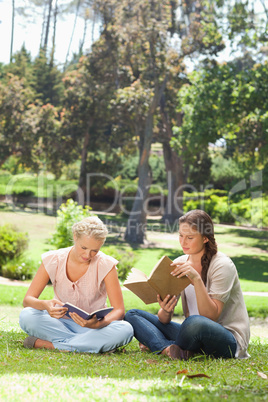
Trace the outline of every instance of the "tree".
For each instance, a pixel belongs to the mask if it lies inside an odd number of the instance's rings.
[[[189,84],[183,86],[179,92],[179,110],[184,116],[182,125],[174,130],[173,145],[179,154],[183,153],[187,158],[191,158],[207,146],[209,142],[215,143],[217,139],[224,138],[227,148],[227,155],[232,157],[242,164],[244,172],[252,173],[256,169],[263,169],[267,164],[267,139],[268,121],[267,110],[268,88],[267,83],[268,73],[267,62],[256,64],[247,60],[244,66],[241,59],[220,65],[215,63],[207,63],[204,69],[189,75]]]
[[[171,199],[177,187],[183,184],[184,180],[181,167],[183,162],[175,153],[169,145],[172,134],[172,121],[165,108],[164,93],[166,94],[168,83],[174,73],[173,85],[178,89],[182,83],[178,76],[184,58],[192,54],[209,53],[215,54],[224,47],[221,36],[218,32],[217,28],[215,8],[216,3],[192,1],[185,1],[180,5],[172,0],[163,2],[157,1],[126,1],[118,3],[113,1],[101,2],[98,9],[104,16],[111,15],[110,26],[116,27],[116,31],[120,42],[119,57],[131,72],[134,81],[139,79],[139,88],[143,88],[144,93],[148,90],[151,96],[144,120],[140,120],[139,147],[140,151],[139,172],[139,183],[138,190],[128,222],[125,238],[130,241],[142,243],[144,239],[144,232],[146,224],[146,215],[145,206],[151,181],[150,174],[149,157],[158,108],[161,103],[161,112],[166,140],[162,139],[164,146],[164,154],[167,166],[172,175],[172,184]],[[175,34],[181,40],[180,49],[174,49],[171,38]],[[175,16],[180,10],[180,19],[177,23]],[[170,215],[174,218],[174,204]],[[144,127],[140,126],[144,122]]]
[[[15,0],[12,0],[12,20],[11,31],[11,35],[10,52],[10,63],[12,62],[13,52],[13,48],[14,34],[15,18]]]
[[[151,180],[149,161],[150,152],[153,135],[154,117],[166,84],[168,78],[167,55],[167,40],[166,36],[168,28],[171,24],[171,14],[168,1],[134,1],[136,2],[127,1],[117,2],[113,0],[97,1],[97,10],[101,15],[103,20],[106,24],[106,29],[114,33],[118,38],[119,43],[118,52],[119,60],[118,65],[130,70],[134,81],[139,80],[141,89],[148,92],[150,101],[143,121],[144,125],[140,130],[139,145],[140,153],[138,190],[128,222],[125,238],[130,241],[142,243],[144,239],[144,230],[146,222],[146,213],[144,207],[147,198]]]
[[[33,63],[32,72],[32,85],[36,93],[38,98],[43,104],[50,103],[55,106],[57,106],[60,104],[63,93],[63,86],[62,79],[63,75],[56,66],[51,65],[50,61],[42,49],[39,54],[36,58]]]

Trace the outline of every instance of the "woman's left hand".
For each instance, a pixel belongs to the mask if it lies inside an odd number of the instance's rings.
[[[77,314],[75,313],[70,313],[70,315],[74,322],[81,326],[81,327],[85,327],[93,329],[97,329],[100,328],[100,320],[97,319],[96,315],[94,315],[91,319],[87,320],[84,319]]]
[[[178,278],[180,278],[184,276],[188,277],[193,283],[195,279],[199,279],[200,277],[199,273],[196,271],[188,261],[184,261],[186,262],[180,262],[172,263],[171,266],[174,266],[174,270],[171,273],[171,275],[175,276]]]

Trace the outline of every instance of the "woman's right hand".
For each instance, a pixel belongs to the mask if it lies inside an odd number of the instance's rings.
[[[56,299],[51,299],[53,300],[49,300],[45,301],[45,306],[47,311],[51,317],[56,318],[58,319],[63,317],[66,313],[68,310],[68,308],[64,307],[62,307],[64,304],[60,301]],[[60,305],[60,306],[56,306],[56,305]]]
[[[161,308],[164,312],[169,313],[169,314],[174,312],[174,309],[176,306],[178,299],[176,296],[172,296],[168,295],[162,300],[160,297],[160,295],[157,295],[157,299],[159,304]]]
[[[168,295],[162,300],[159,295],[157,296],[158,302],[161,308],[158,312],[158,317],[160,322],[164,324],[168,324],[171,320],[174,312],[175,307],[177,303],[178,299],[176,296],[172,296]]]

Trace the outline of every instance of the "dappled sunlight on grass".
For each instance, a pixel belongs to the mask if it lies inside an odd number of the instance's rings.
[[[265,381],[257,375],[258,371],[265,372],[266,368],[265,357],[267,358],[267,346],[257,343],[250,346],[251,359],[241,361],[233,359],[228,360],[207,358],[203,357],[186,361],[171,361],[166,357],[140,352],[136,340],[121,351],[112,354],[96,355],[69,353],[64,353],[53,351],[23,349],[21,336],[11,331],[7,340],[7,335],[1,333],[0,372],[0,400],[50,400],[65,401],[78,400],[111,401],[184,400],[217,400],[217,398],[230,398],[234,393],[237,397],[252,401],[249,397],[252,393],[261,397],[265,395]],[[207,377],[188,378],[188,374],[192,375],[201,374]]]

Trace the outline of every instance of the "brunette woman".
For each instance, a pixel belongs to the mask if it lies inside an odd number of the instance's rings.
[[[172,264],[174,268],[171,274],[179,278],[185,276],[191,280],[191,284],[179,295],[170,297],[170,294],[162,301],[158,295],[158,300],[160,307],[157,317],[149,313],[139,310],[129,310],[124,318],[134,327],[134,335],[140,343],[141,350],[149,349],[153,352],[167,355],[173,359],[187,359],[195,354],[201,353],[219,358],[244,358],[248,357],[247,349],[250,337],[249,320],[241,289],[236,267],[230,258],[217,250],[217,246],[214,236],[214,227],[210,216],[202,210],[192,210],[179,219],[179,238],[184,254],[176,259]],[[171,321],[179,296],[182,300],[183,311],[186,318],[182,324]]]

